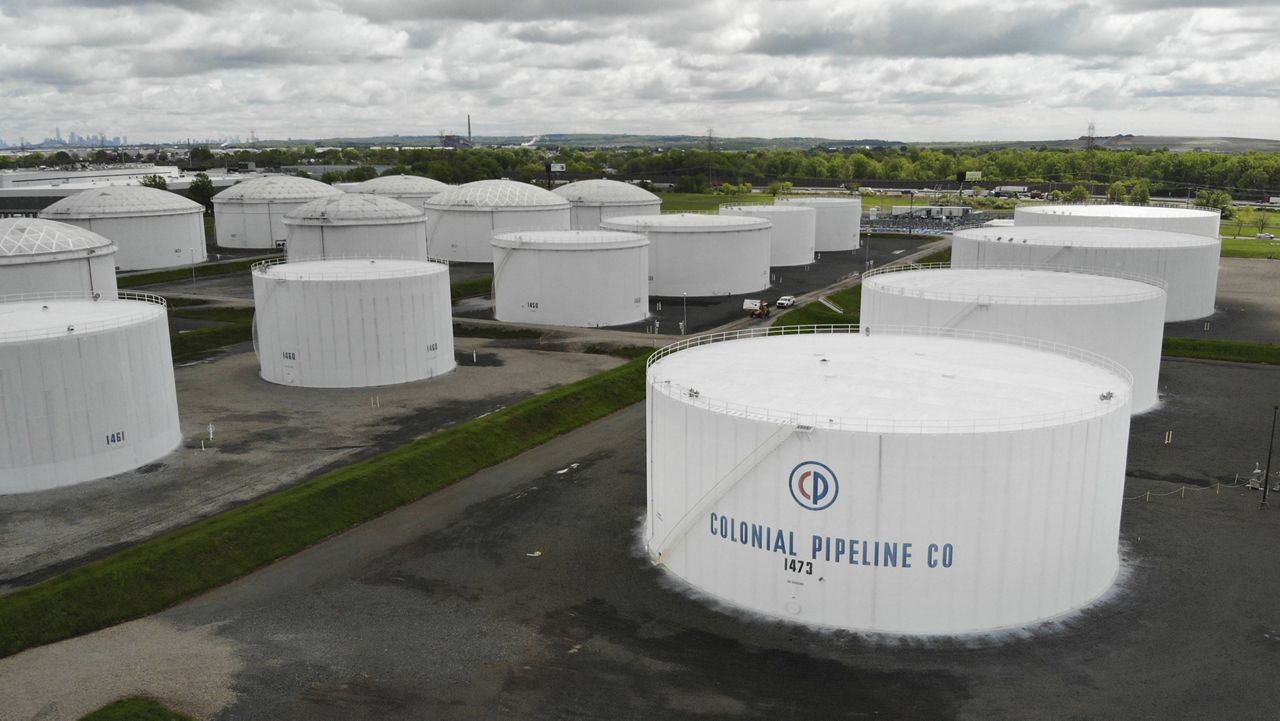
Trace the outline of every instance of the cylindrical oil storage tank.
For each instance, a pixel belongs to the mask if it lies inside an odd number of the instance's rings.
[[[1052,267],[1154,278],[1164,281],[1167,294],[1165,322],[1192,320],[1214,314],[1220,250],[1220,240],[1199,235],[1124,228],[1015,225],[1011,228],[973,228],[955,232],[952,238],[952,267]]]
[[[284,243],[287,237],[287,229],[283,221],[286,214],[309,202],[327,196],[342,194],[340,190],[321,182],[296,176],[267,176],[242,182],[216,194],[213,198],[217,245],[228,248],[273,249]]]
[[[983,227],[1011,227],[1015,225],[1013,218],[997,218],[983,223]]]
[[[590,179],[571,183],[555,188],[553,192],[571,203],[571,228],[575,230],[598,230],[602,221],[609,218],[624,216],[655,215],[661,213],[661,200],[659,196],[632,184],[605,179]]]
[[[113,240],[118,248],[114,261],[119,270],[126,271],[157,269],[199,263],[207,259],[204,219],[204,206],[175,193],[145,186],[111,186],[85,190],[57,201],[41,211],[40,217],[79,226]]]
[[[349,185],[342,188],[348,192],[378,195],[393,198],[413,207],[425,210],[426,202],[436,195],[452,186],[427,177],[410,175],[388,175]]]
[[[759,330],[692,338],[653,355],[648,371],[648,507],[643,539],[652,560],[717,600],[800,623],[893,634],[929,635],[981,633],[1032,624],[1072,612],[1102,596],[1119,572],[1118,539],[1129,427],[1130,381],[1122,366],[1083,351],[1022,339],[940,330],[860,334],[847,326],[781,336]]]
[[[264,260],[252,268],[255,306],[255,343],[263,379],[277,384],[323,388],[379,386],[426,379],[449,372],[455,368],[448,266],[440,262],[410,259],[331,259],[281,263]]]
[[[494,257],[494,316],[499,321],[585,327],[613,326],[639,322],[646,318],[648,305],[648,239],[643,234],[594,230],[536,231],[498,234],[492,241]]]
[[[424,211],[390,197],[351,193],[323,197],[305,204],[286,214],[283,221],[287,229],[286,251],[289,261],[331,258],[393,258],[426,259],[426,217]]]
[[[497,233],[525,230],[570,230],[570,204],[562,197],[530,184],[506,180],[482,180],[450,188],[429,200],[426,205],[428,217],[427,230],[428,251],[431,256],[454,262],[491,263],[493,258],[491,240]]]
[[[115,260],[117,248],[109,239],[77,226],[36,218],[15,217],[0,219],[0,296],[55,292],[98,294],[100,298],[111,299],[117,296]]]
[[[816,226],[817,210],[811,207],[796,205],[767,205],[763,204],[737,205],[720,205],[720,215],[742,216],[766,219],[772,223],[770,261],[770,267],[783,267],[813,264],[815,258]]]
[[[862,203],[860,196],[842,197],[818,197],[791,196],[777,198],[774,204],[812,207],[817,211],[816,224],[815,250],[819,252],[853,250],[861,247],[860,238]]]
[[[1113,205],[1082,204],[1078,205],[1029,205],[1016,207],[1014,213],[1015,226],[1032,226],[1055,225],[1127,228],[1164,231],[1199,235],[1215,239],[1219,239],[1220,213],[1215,210],[1133,205]]]
[[[166,311],[162,297],[123,293],[119,300],[95,300],[89,295],[63,293],[21,302],[0,302],[0,466],[0,494],[30,492],[65,486],[118,474],[157,460],[177,448],[181,439]]]
[[[1166,296],[1161,280],[1038,269],[887,266],[863,275],[861,295],[861,323],[864,334],[880,326],[913,326],[980,331],[1035,338],[1088,350],[1121,363],[1133,377],[1132,413],[1144,412],[1158,403],[1158,385]]]
[[[645,216],[628,216],[611,218],[600,223],[603,230],[644,233],[649,239],[649,294],[653,296],[715,296],[748,293],[766,289],[769,284],[769,264],[772,224],[762,218],[680,213]]]

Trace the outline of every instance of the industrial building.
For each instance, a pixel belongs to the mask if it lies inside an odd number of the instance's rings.
[[[494,317],[500,321],[584,327],[611,326],[640,322],[646,318],[648,306],[648,239],[644,234],[593,230],[537,231],[498,234],[493,238],[494,288]]]
[[[1111,587],[1119,571],[1118,542],[1130,413],[1130,378],[1123,366],[1085,351],[1055,352],[1053,344],[963,331],[877,328],[869,336],[838,326],[816,334],[769,334],[762,330],[694,337],[653,355],[647,372],[648,502],[643,541],[651,560],[704,593],[735,606],[794,622],[863,631],[915,635],[983,633],[1045,621],[1075,611],[1097,599]]]
[[[787,205],[797,205],[814,208],[817,212],[815,224],[815,251],[820,252],[853,250],[861,247],[860,240],[862,204],[861,196],[834,197],[786,196],[777,198],[774,204]]]
[[[509,231],[532,230],[570,230],[570,203],[556,194],[529,184],[506,180],[483,180],[452,187],[427,201],[427,239],[429,255],[453,262],[492,263],[493,251],[490,243],[494,235]]]
[[[876,327],[916,326],[981,331],[1038,339],[1093,352],[1121,363],[1133,376],[1132,413],[1144,412],[1157,404],[1166,296],[1162,281],[1060,271],[1001,268],[951,268],[944,266],[903,266],[889,266],[864,274],[861,290],[861,321],[863,333],[872,333]]]
[[[649,239],[649,294],[655,296],[708,296],[731,295],[754,292],[768,288],[772,225],[768,220],[750,217],[681,213],[673,214],[613,217],[602,222],[601,229],[628,232],[643,233]]]
[[[104,299],[117,298],[117,284],[115,264],[116,247],[109,239],[80,227],[43,219],[17,217],[0,219],[0,296],[57,292],[95,294]]]
[[[71,195],[48,206],[40,213],[40,217],[81,227],[113,240],[118,248],[114,261],[120,271],[158,269],[204,262],[207,258],[204,218],[204,206],[175,193],[145,186],[134,185],[93,188]]]
[[[0,410],[0,494],[31,492],[75,484],[125,472],[154,461],[174,450],[181,441],[166,309],[162,297],[132,294],[121,300],[95,299],[91,294],[57,293],[18,302],[0,302],[0,387],[4,392]]]
[[[1183,233],[1113,227],[1083,227],[1058,225],[1028,226],[1019,224],[1012,227],[983,227],[957,231],[952,238],[952,266],[959,268],[1014,266],[1019,267],[1045,267],[1103,271],[1108,273],[1159,279],[1164,282],[1167,294],[1166,322],[1193,320],[1214,314],[1220,251],[1219,238]]]
[[[388,175],[357,183],[341,184],[337,186],[346,192],[369,194],[389,197],[414,207],[425,210],[426,202],[438,194],[448,189],[452,186],[427,177],[411,175]]]
[[[282,220],[286,214],[309,202],[323,197],[340,194],[342,191],[315,180],[294,176],[266,176],[243,182],[213,196],[217,244],[226,248],[275,249],[286,241],[287,229]]]
[[[1220,213],[1216,210],[1209,210],[1159,206],[1082,204],[1078,205],[1028,205],[1015,207],[1014,216],[1015,226],[1084,226],[1141,229],[1193,234],[1215,239],[1219,239]]]
[[[426,214],[419,208],[386,196],[349,193],[342,193],[323,197],[300,206],[283,217],[287,232],[286,252],[290,261],[331,258],[381,258],[426,259]]]
[[[795,205],[771,205],[761,204],[739,205],[726,204],[720,206],[719,213],[723,215],[762,218],[772,223],[771,238],[770,267],[801,266],[811,264],[815,259],[816,227],[817,211],[811,207]]]
[[[951,219],[964,217],[971,213],[971,209],[967,206],[919,205],[894,205],[891,209],[891,216],[903,216],[933,219]]]
[[[661,213],[661,197],[633,184],[605,179],[591,179],[571,183],[555,188],[553,192],[571,202],[571,228],[577,230],[598,230],[603,220],[614,217],[625,216],[654,215]]]
[[[348,259],[289,262],[263,261],[252,268],[255,308],[255,344],[263,379],[276,384],[323,388],[378,386],[420,380],[444,374],[455,368],[448,265],[424,260]]]

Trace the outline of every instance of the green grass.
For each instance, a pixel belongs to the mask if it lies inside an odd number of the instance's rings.
[[[483,296],[488,295],[491,289],[493,280],[491,276],[482,277],[459,281],[451,284],[451,301],[456,303],[459,299],[470,297]]]
[[[174,362],[189,362],[206,358],[219,348],[252,340],[252,321],[254,309],[250,307],[180,307],[169,311],[173,317],[220,322],[224,325],[171,334],[171,349]]]
[[[175,317],[198,320],[216,321],[229,323],[244,322],[251,322],[254,312],[254,308],[245,306],[217,306],[215,307],[181,307],[171,310],[170,314]]]
[[[542,332],[536,329],[518,328],[490,325],[472,325],[455,321],[453,326],[455,337],[472,337],[498,339],[538,339],[542,337]]]
[[[118,276],[118,287],[127,288],[185,280],[191,280],[193,272],[192,267],[184,267],[122,276]],[[197,278],[213,277],[247,271],[252,265],[265,259],[279,256],[270,255],[217,263],[208,263],[195,266],[194,273]]]
[[[1162,354],[1169,357],[1190,358],[1276,365],[1280,365],[1280,344],[1272,344],[1244,341],[1219,340],[1179,337],[1166,337],[1163,342]]]
[[[808,303],[789,310],[782,314],[771,324],[776,327],[819,324],[858,324],[860,315],[861,287],[853,287],[840,290],[827,296],[830,301],[843,309],[844,313],[838,313],[817,302]]]
[[[697,212],[718,211],[721,204],[773,204],[773,197],[766,194],[739,194],[727,195],[715,193],[684,193],[664,192],[660,194],[663,212]]]
[[[1280,258],[1280,240],[1260,240],[1250,237],[1237,239],[1225,237],[1222,240],[1221,256],[1226,257],[1259,258]],[[1274,232],[1280,239],[1280,229]]]
[[[921,265],[946,263],[950,263],[952,254],[952,249],[949,245],[948,247],[925,256],[918,259],[912,262]]]
[[[79,721],[193,721],[191,717],[172,711],[157,701],[142,697],[130,697],[112,703],[100,709],[82,717]]]
[[[644,399],[645,358],[640,357],[614,369],[525,400],[480,419],[473,420],[145,542],[0,599],[0,657],[151,614],[233,580],[352,527],[433,492],[581,426]]]

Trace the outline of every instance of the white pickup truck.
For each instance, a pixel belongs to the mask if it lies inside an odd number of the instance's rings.
[[[774,306],[780,309],[794,306],[796,300],[794,296],[790,295],[781,296],[776,302]]]

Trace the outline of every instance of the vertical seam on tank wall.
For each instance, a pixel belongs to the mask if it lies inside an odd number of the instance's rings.
[[[880,539],[880,534],[879,522],[882,514],[884,481],[883,474],[883,451],[884,433],[877,434],[876,475],[876,507],[874,518],[872,539]],[[878,568],[873,566],[871,574],[871,598],[870,627],[875,628],[877,623],[878,615],[880,576]]]

